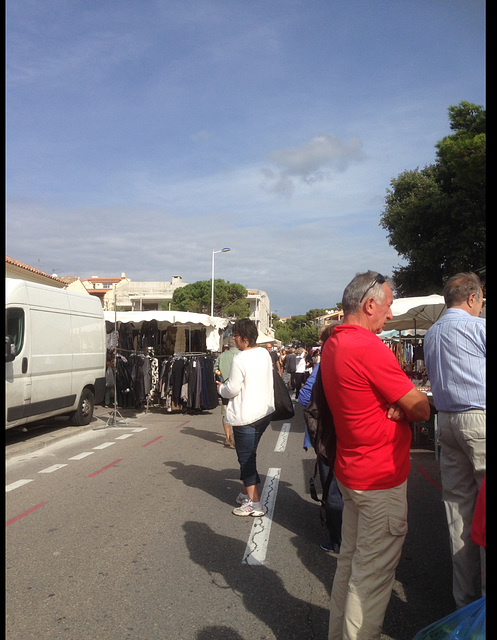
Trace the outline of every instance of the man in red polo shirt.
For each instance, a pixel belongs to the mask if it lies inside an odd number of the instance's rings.
[[[430,409],[426,395],[418,391],[402,370],[393,353],[378,337],[391,313],[393,282],[376,272],[370,271],[355,277],[345,289],[342,302],[344,314],[343,323],[336,327],[323,348],[321,363],[322,379],[326,397],[332,412],[336,431],[337,451],[334,470],[344,502],[341,548],[331,594],[329,640],[379,639],[407,529],[407,479],[410,468],[410,451],[411,435],[409,421],[423,421],[429,419]]]

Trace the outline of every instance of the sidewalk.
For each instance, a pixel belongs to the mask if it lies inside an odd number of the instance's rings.
[[[52,445],[61,440],[89,430],[96,430],[115,427],[122,427],[145,426],[158,421],[165,422],[173,427],[197,417],[214,421],[219,427],[220,435],[222,431],[220,406],[213,410],[198,413],[176,412],[168,412],[164,409],[156,407],[151,408],[147,412],[133,409],[117,409],[116,414],[113,409],[100,406],[95,406],[93,418],[89,425],[81,426],[69,426],[67,416],[60,416],[49,420],[44,424],[32,425],[6,431],[6,459]]]

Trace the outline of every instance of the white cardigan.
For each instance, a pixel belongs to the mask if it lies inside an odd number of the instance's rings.
[[[258,347],[242,351],[234,356],[228,381],[219,387],[219,394],[225,398],[230,398],[226,410],[225,422],[233,426],[243,426],[254,422],[272,413],[274,408],[273,368],[271,358],[266,348]]]

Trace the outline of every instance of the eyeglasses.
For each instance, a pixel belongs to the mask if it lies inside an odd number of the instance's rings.
[[[359,302],[360,304],[364,299],[369,290],[371,290],[378,282],[378,284],[382,284],[386,282],[386,279],[382,274],[378,273],[374,280],[371,283],[364,292]]]

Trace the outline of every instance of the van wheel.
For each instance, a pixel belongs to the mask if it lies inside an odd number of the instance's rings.
[[[71,417],[71,423],[74,425],[81,426],[89,424],[92,418],[95,404],[95,398],[93,392],[89,388],[85,388],[82,392],[77,410]]]

